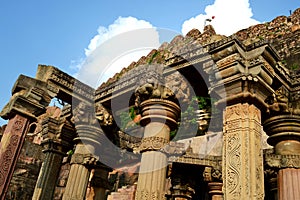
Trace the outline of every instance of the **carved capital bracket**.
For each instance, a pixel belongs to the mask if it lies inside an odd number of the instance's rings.
[[[15,84],[12,90],[12,96],[9,102],[3,109],[0,114],[1,117],[5,119],[11,119],[15,114],[19,114],[23,115],[32,120],[35,120],[37,115],[38,116],[45,112],[45,109],[51,101],[51,96],[47,92],[47,85],[45,82],[41,81],[22,75],[20,75]]]

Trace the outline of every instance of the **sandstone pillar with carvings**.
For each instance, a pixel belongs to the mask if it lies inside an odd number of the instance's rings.
[[[261,114],[259,109],[254,105],[246,103],[238,103],[238,104],[227,106],[224,112],[224,123],[223,168],[224,198],[232,200],[249,199],[256,200],[264,198],[263,162],[262,154],[261,131]]]
[[[28,130],[29,126],[31,122],[36,120],[36,117],[45,112],[45,108],[49,103],[51,99],[47,92],[47,88],[46,83],[21,75],[16,82],[12,91],[12,96],[9,103],[2,110],[0,115],[5,119],[9,119],[8,124],[5,130],[1,140],[0,149],[0,198],[1,200],[5,199],[5,196],[13,174],[15,166],[17,161]]]
[[[268,166],[278,170],[277,175],[277,183],[278,199],[283,200],[287,199],[292,200],[300,199],[300,162],[299,164],[300,156],[300,116],[291,114],[286,114],[282,113],[281,115],[272,116],[264,122],[264,128],[266,132],[269,136],[268,143],[273,146],[275,150],[274,154],[267,154],[265,159]]]
[[[142,153],[141,159],[141,163],[138,180],[136,195],[136,200],[160,200],[165,199],[166,172],[168,163],[167,155],[163,152],[163,148],[170,142],[170,131],[175,129],[177,126],[177,121],[180,114],[180,108],[176,103],[176,97],[173,93],[174,89],[165,85],[165,79],[163,75],[164,66],[160,65],[146,65],[148,66],[142,66],[142,70],[146,70],[139,79],[140,81],[137,86],[135,95],[136,97],[135,103],[142,116],[140,124],[145,127],[143,137],[140,146],[135,151]]]
[[[59,172],[61,166],[62,160],[65,154],[59,150],[59,148],[60,144],[52,140],[48,140],[43,142],[44,149],[43,153],[45,154],[45,157],[40,170],[39,176],[37,181],[32,199],[37,200],[43,200],[52,199],[56,185]]]
[[[63,198],[65,200],[71,199],[78,200],[84,199],[86,194],[87,186],[89,181],[90,173],[91,169],[95,166],[98,159],[94,156],[96,145],[99,145],[99,140],[93,137],[104,133],[102,131],[100,128],[88,125],[80,125],[76,127],[77,132],[80,137],[76,138],[75,137],[76,147],[71,159],[71,166],[69,175],[65,191]],[[84,133],[84,136],[79,134]]]
[[[142,115],[141,124],[145,125],[144,136],[142,140],[141,145],[138,149],[142,154],[141,163],[138,181],[136,196],[136,200],[152,200],[156,199],[158,200],[165,199],[165,185],[167,164],[167,155],[163,152],[160,151],[169,143],[170,135],[170,131],[177,124],[177,120],[180,110],[180,108],[173,102],[167,100],[159,99],[150,99],[141,103]]]
[[[73,132],[74,132],[73,127],[66,123],[65,124],[65,120],[60,120],[49,117],[42,122],[43,126],[43,133],[44,133],[43,137],[44,139],[41,144],[44,148],[43,152],[45,155],[44,161],[41,168],[32,199],[37,200],[44,200],[53,199],[53,197],[63,158],[68,150],[72,149],[71,145],[71,141],[66,141],[68,140],[64,138],[72,138]]]
[[[68,199],[81,200],[86,198],[86,193],[90,176],[91,178],[91,170],[97,168],[99,165],[99,157],[95,155],[97,150],[100,146],[102,141],[105,136],[95,115],[95,112],[92,106],[84,102],[80,102],[73,112],[73,116],[72,121],[74,122],[76,130],[78,137],[73,140],[76,144],[76,147],[71,159],[71,167],[66,187],[65,192],[63,196],[63,200],[70,200]],[[103,196],[103,190],[98,190],[101,192],[97,195]],[[107,125],[108,123],[106,120],[105,122]],[[103,121],[105,119],[99,119]]]

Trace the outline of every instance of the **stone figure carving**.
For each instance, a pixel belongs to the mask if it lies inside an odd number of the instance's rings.
[[[75,124],[85,124],[96,125],[98,121],[95,115],[95,113],[91,106],[88,106],[85,102],[81,102],[77,105],[78,106],[74,108],[73,113],[73,117],[71,118],[71,122]]]
[[[269,109],[268,111],[269,113],[274,112],[281,112],[286,113],[290,112],[289,107],[289,100],[285,93],[284,92],[284,88],[279,88],[279,89],[274,92],[276,93],[274,93],[265,100],[265,102],[269,104]]]
[[[96,117],[100,122],[101,124],[106,126],[114,124],[113,123],[113,118],[111,114],[106,110],[102,104],[96,104],[95,108],[96,112]]]
[[[146,66],[141,66],[143,67],[147,67],[148,69],[140,76],[139,80],[140,80],[137,85],[137,87],[135,91],[136,98],[135,102],[135,106],[138,107],[140,103],[148,99],[156,99],[154,98],[163,99],[170,99],[175,96],[173,91],[169,88],[167,88],[164,81],[163,72],[163,66],[161,65],[148,65]]]

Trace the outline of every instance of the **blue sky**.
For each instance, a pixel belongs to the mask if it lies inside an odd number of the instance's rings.
[[[289,10],[294,10],[300,6],[299,0],[190,0],[186,1],[172,0],[159,0],[146,1],[138,0],[113,0],[109,1],[95,0],[25,0],[14,1],[2,0],[0,4],[0,53],[1,57],[0,61],[1,69],[0,78],[1,82],[0,87],[0,109],[9,101],[11,89],[15,81],[21,73],[34,78],[38,64],[44,64],[53,65],[70,74],[76,74],[78,71],[78,67],[88,56],[87,50],[93,51],[100,42],[102,35],[109,35],[115,26],[110,26],[113,24],[121,25],[123,18],[128,23],[128,17],[142,23],[151,26],[173,30],[179,33],[183,32],[183,23],[188,30],[196,22],[206,17],[216,16],[216,23],[219,16],[232,15],[232,9],[238,13],[236,17],[229,22],[230,26],[240,19],[243,19],[244,25],[249,18],[249,23],[270,21],[277,16],[282,15],[289,15]],[[225,31],[225,24],[224,23],[218,28],[219,32]],[[92,41],[97,35],[97,40],[93,47],[91,47]],[[125,29],[130,25],[125,24]],[[0,119],[0,125],[4,123]],[[239,16],[243,15],[245,19]],[[231,2],[234,6],[227,2]],[[249,11],[248,15],[245,11]],[[239,9],[241,7],[245,9]]]

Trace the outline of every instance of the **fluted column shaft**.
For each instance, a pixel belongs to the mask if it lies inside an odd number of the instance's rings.
[[[73,157],[72,155],[71,166],[69,176],[66,187],[65,192],[63,196],[63,200],[81,200],[85,198],[87,186],[89,181],[90,171],[86,165],[84,165],[84,161],[85,159],[89,159],[90,151],[94,147],[89,148],[86,146],[89,146],[80,142],[76,146],[75,151]]]
[[[63,196],[63,200],[83,200],[86,196],[86,192],[90,176],[91,169],[95,167],[97,159],[94,154],[95,154],[95,150],[100,144],[100,138],[103,134],[102,128],[91,125],[85,124],[81,125],[81,124],[75,126],[79,137],[74,139],[76,143],[77,141],[76,147],[71,159],[71,167],[66,187],[65,192]]]
[[[52,140],[44,142],[44,146],[46,142],[47,144],[47,149],[44,150],[45,158],[40,171],[39,176],[37,181],[32,199],[35,200],[45,200],[52,199],[54,194],[54,192],[56,185],[62,161],[65,154],[61,151],[57,150],[55,146],[61,144],[57,144],[53,141]]]
[[[165,187],[167,164],[167,158],[166,154],[160,151],[169,141],[170,137],[170,131],[176,123],[177,118],[180,111],[180,108],[173,102],[160,99],[151,99],[145,101],[141,104],[142,110],[142,115],[141,124],[145,125],[144,136],[142,140],[142,143],[139,149],[142,154],[136,197],[137,200],[160,200],[165,199]]]

